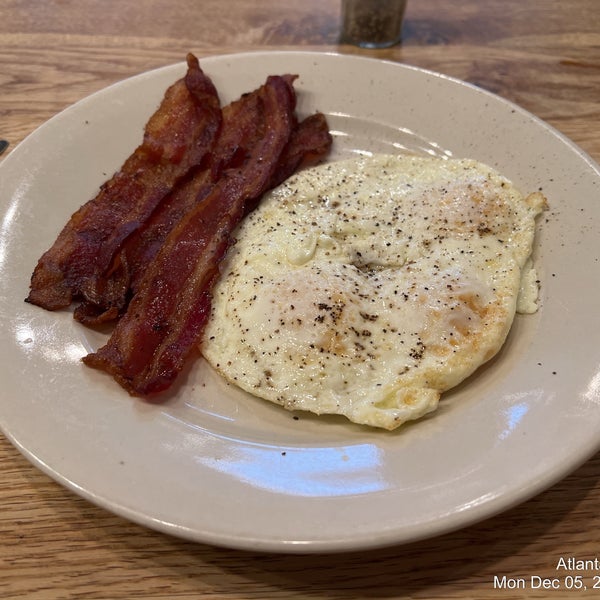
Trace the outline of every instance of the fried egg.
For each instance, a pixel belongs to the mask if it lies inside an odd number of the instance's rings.
[[[212,310],[201,348],[205,359],[230,382],[252,394],[292,410],[344,415],[353,422],[390,430],[435,410],[441,394],[464,380],[499,351],[506,338],[518,307],[529,313],[536,310],[537,279],[530,260],[534,240],[536,216],[545,208],[545,198],[538,192],[524,197],[510,181],[488,166],[473,160],[426,157],[375,155],[324,164],[298,173],[266,196],[235,233],[237,241],[224,262],[221,277],[214,291]]]

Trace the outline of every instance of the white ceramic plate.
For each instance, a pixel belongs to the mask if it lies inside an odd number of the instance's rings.
[[[74,322],[69,312],[53,314],[24,303],[31,271],[40,255],[51,243],[71,213],[92,195],[140,141],[142,128],[167,86],[184,72],[183,63],[126,80],[78,103],[39,128],[0,164],[0,375],[0,421],[3,432],[36,466],[64,485],[98,505],[141,524],[188,539],[237,548],[292,552],[342,551],[407,542],[452,530],[495,514],[548,487],[586,460],[600,447],[599,292],[600,173],[597,166],[566,138],[518,107],[460,81],[407,66],[355,57],[304,52],[227,55],[200,61],[227,102],[261,84],[269,73],[298,72],[299,113],[326,112],[334,134],[336,158],[356,152],[416,150],[436,155],[472,157],[493,165],[527,191],[544,189],[551,207],[541,224],[535,255],[542,284],[540,310],[533,316],[519,317],[500,356],[443,399],[437,414],[392,433],[367,430],[338,419],[296,415],[228,387],[199,359],[163,405],[132,399],[106,375],[83,366],[79,358],[103,342],[103,338]]]

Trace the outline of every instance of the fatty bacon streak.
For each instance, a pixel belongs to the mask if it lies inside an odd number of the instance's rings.
[[[197,194],[203,197],[186,210],[168,232],[160,247],[151,251],[154,255],[149,264],[139,272],[141,278],[134,284],[135,292],[125,313],[118,322],[107,344],[83,359],[86,365],[108,371],[130,394],[146,396],[163,391],[170,386],[195,348],[199,345],[210,312],[213,287],[217,277],[219,264],[233,241],[231,234],[247,212],[256,204],[263,193],[290,175],[302,164],[322,157],[330,150],[331,140],[324,116],[317,114],[298,124],[295,115],[295,96],[292,76],[271,76],[256,94],[261,106],[259,122],[254,124],[254,130],[262,133],[257,139],[248,138],[249,145],[241,157],[237,151],[229,155],[231,160],[242,164],[226,167],[208,192]]]
[[[211,80],[201,71],[197,58],[190,54],[187,58],[188,68],[186,75],[167,90],[161,104],[146,125],[143,141],[115,175],[103,185],[98,195],[80,208],[70,219],[51,248],[40,258],[31,278],[30,292],[27,301],[50,310],[56,310],[70,305],[77,297],[94,303],[98,278],[102,277],[125,239],[149,217],[160,202],[189,171],[203,161],[212,147],[221,125],[221,109],[217,92]]]

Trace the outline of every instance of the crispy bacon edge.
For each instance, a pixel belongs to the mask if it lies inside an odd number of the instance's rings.
[[[147,219],[158,204],[177,182],[204,159],[211,147],[221,125],[221,109],[217,92],[210,78],[203,73],[194,54],[187,54],[187,74],[168,88],[159,107],[147,123],[142,142],[114,176],[102,186],[99,194],[74,213],[50,249],[41,256],[31,278],[30,291],[26,301],[49,310],[56,310],[70,305],[73,299],[81,296],[93,301],[97,280],[106,270],[123,241]]]

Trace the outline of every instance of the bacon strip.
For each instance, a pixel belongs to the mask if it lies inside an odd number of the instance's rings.
[[[232,242],[231,233],[244,215],[248,201],[259,197],[271,184],[280,158],[296,125],[294,114],[295,95],[289,79],[272,76],[260,90],[267,120],[265,134],[241,167],[225,171],[208,196],[184,216],[169,234],[153,262],[148,268],[125,314],[118,322],[107,344],[82,360],[89,366],[104,369],[133,395],[149,395],[163,391],[169,387],[184,365],[186,359],[199,343],[210,312],[212,288],[218,273],[218,266]]]
[[[255,145],[261,140],[265,133],[266,123],[265,109],[262,96],[264,92],[259,88],[227,106],[223,111],[223,126],[208,167],[186,185],[174,191],[159,208],[147,225],[127,247],[129,265],[132,270],[131,277],[131,290],[136,291],[140,278],[146,267],[154,258],[171,230],[180,219],[209,194],[215,184],[226,170],[237,166],[244,162]]]
[[[202,71],[196,58],[190,53],[187,58],[188,68],[187,74],[168,89],[160,106],[147,123],[142,143],[126,161],[121,168],[101,189],[98,195],[80,208],[71,218],[53,245],[40,259],[32,275],[30,292],[27,301],[53,311],[68,306],[75,297],[82,297],[94,302],[98,278],[103,276],[124,240],[144,223],[159,203],[191,168],[201,163],[212,146],[221,124],[221,111],[217,92],[211,81]]]
[[[73,317],[87,325],[97,325],[117,318],[126,306],[129,298],[137,290],[140,279],[175,225],[196,204],[206,197],[225,169],[235,166],[244,160],[252,148],[264,135],[266,123],[260,88],[224,107],[222,126],[214,148],[206,165],[196,169],[190,178],[179,185],[161,202],[147,221],[125,241],[104,278],[98,278],[94,302],[84,302],[76,310]]]

